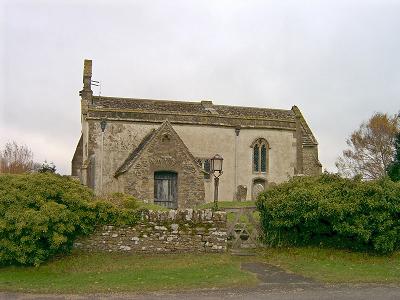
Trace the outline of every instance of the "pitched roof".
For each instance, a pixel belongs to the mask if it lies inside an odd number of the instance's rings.
[[[157,100],[130,98],[105,97],[93,96],[93,106],[96,108],[125,110],[136,110],[146,112],[174,113],[202,115],[206,114],[216,114],[222,116],[249,117],[256,117],[272,119],[277,119],[291,121],[295,121],[295,115],[292,110],[247,107],[220,105],[215,105],[210,101],[193,102],[185,101]]]
[[[293,106],[292,109],[292,110],[296,116],[300,118],[300,122],[302,127],[302,144],[305,145],[314,145],[318,144],[316,139],[308,125],[304,118],[300,110],[297,106]]]
[[[117,113],[125,118],[136,118],[139,114],[146,115],[153,114],[157,115],[157,121],[165,120],[160,115],[170,114],[177,115],[176,120],[170,118],[171,122],[182,121],[184,117],[186,122],[189,117],[190,122],[206,122],[207,124],[226,125],[244,125],[250,127],[258,126],[255,124],[268,122],[272,127],[281,128],[286,128],[284,124],[292,124],[290,128],[295,128],[296,117],[300,117],[303,135],[303,145],[316,145],[317,142],[300,111],[295,105],[291,110],[263,108],[220,105],[215,105],[210,101],[202,101],[198,102],[184,101],[158,100],[131,98],[108,97],[100,96],[93,96],[93,100],[89,110],[93,114],[99,111],[107,111]],[[205,121],[204,117],[208,118],[212,118],[213,121]],[[134,112],[135,116],[129,116]],[[105,114],[101,117],[108,117]]]
[[[198,164],[192,154],[177,133],[173,128],[168,120],[165,120],[159,128],[151,130],[151,132],[146,135],[141,142],[131,153],[123,163],[116,171],[114,175],[116,177],[124,173],[130,169],[134,164],[136,160],[141,154],[141,153],[146,147],[148,145],[159,136],[159,132],[161,134],[167,130],[176,137],[178,143],[181,143],[185,152],[186,152],[190,160],[192,161],[194,166],[200,170],[198,171],[205,173]]]
[[[153,129],[145,136],[141,142],[131,153],[119,168],[118,168],[115,173],[115,177],[125,172],[129,169],[132,164],[134,160],[138,155],[144,148],[152,138],[155,134],[156,130],[154,129]]]

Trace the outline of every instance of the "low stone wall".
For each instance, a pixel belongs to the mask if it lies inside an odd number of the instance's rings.
[[[97,229],[92,235],[78,239],[73,246],[81,250],[90,251],[125,252],[148,253],[200,252],[225,252],[227,248],[227,216],[225,212],[213,212],[209,209],[201,210],[185,209],[187,210],[172,210],[163,212],[155,211],[144,212],[140,222],[134,226],[126,226],[120,227],[109,225],[103,226]]]

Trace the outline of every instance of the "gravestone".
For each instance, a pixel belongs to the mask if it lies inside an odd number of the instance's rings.
[[[247,186],[243,185],[240,185],[237,187],[236,200],[240,202],[242,201],[246,201],[247,195]]]
[[[253,188],[253,192],[252,199],[255,200],[257,199],[258,194],[264,191],[265,189],[265,188],[262,184],[258,183],[257,183],[255,184],[254,184]]]

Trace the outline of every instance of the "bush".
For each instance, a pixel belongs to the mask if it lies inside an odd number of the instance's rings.
[[[76,237],[90,233],[100,224],[132,225],[136,223],[142,212],[130,209],[121,209],[108,202],[96,201],[92,191],[71,178],[48,173],[38,174],[10,175],[0,175],[0,264],[11,264],[16,263],[21,264],[38,265],[55,254],[66,253],[70,250]]]
[[[362,181],[358,178],[352,179],[343,179],[336,175],[325,174],[317,177],[296,177],[287,182],[260,194],[256,203],[261,215],[261,223],[266,244],[273,246],[304,245],[318,245],[331,247],[373,251],[381,254],[390,253],[400,248],[400,184],[393,182],[387,178],[375,181]]]
[[[110,202],[117,206],[118,207],[130,209],[137,209],[140,207],[139,203],[137,199],[130,195],[118,192],[117,193],[113,193],[108,195],[104,198],[105,201]]]

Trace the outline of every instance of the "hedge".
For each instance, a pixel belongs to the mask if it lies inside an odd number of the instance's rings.
[[[0,175],[0,265],[15,264],[38,265],[54,255],[69,252],[76,237],[91,233],[97,225],[104,224],[131,225],[136,224],[141,215],[139,210],[119,208],[107,201],[97,201],[92,191],[69,177],[46,173],[44,174]]]
[[[264,241],[267,245],[276,246],[294,246],[316,245],[339,248],[345,248],[360,251],[371,251],[381,254],[390,253],[400,248],[400,184],[393,182],[387,178],[375,181],[362,181],[358,179],[345,179],[336,175],[324,174],[317,177],[297,177],[260,194],[256,203],[261,215],[261,223]]]

